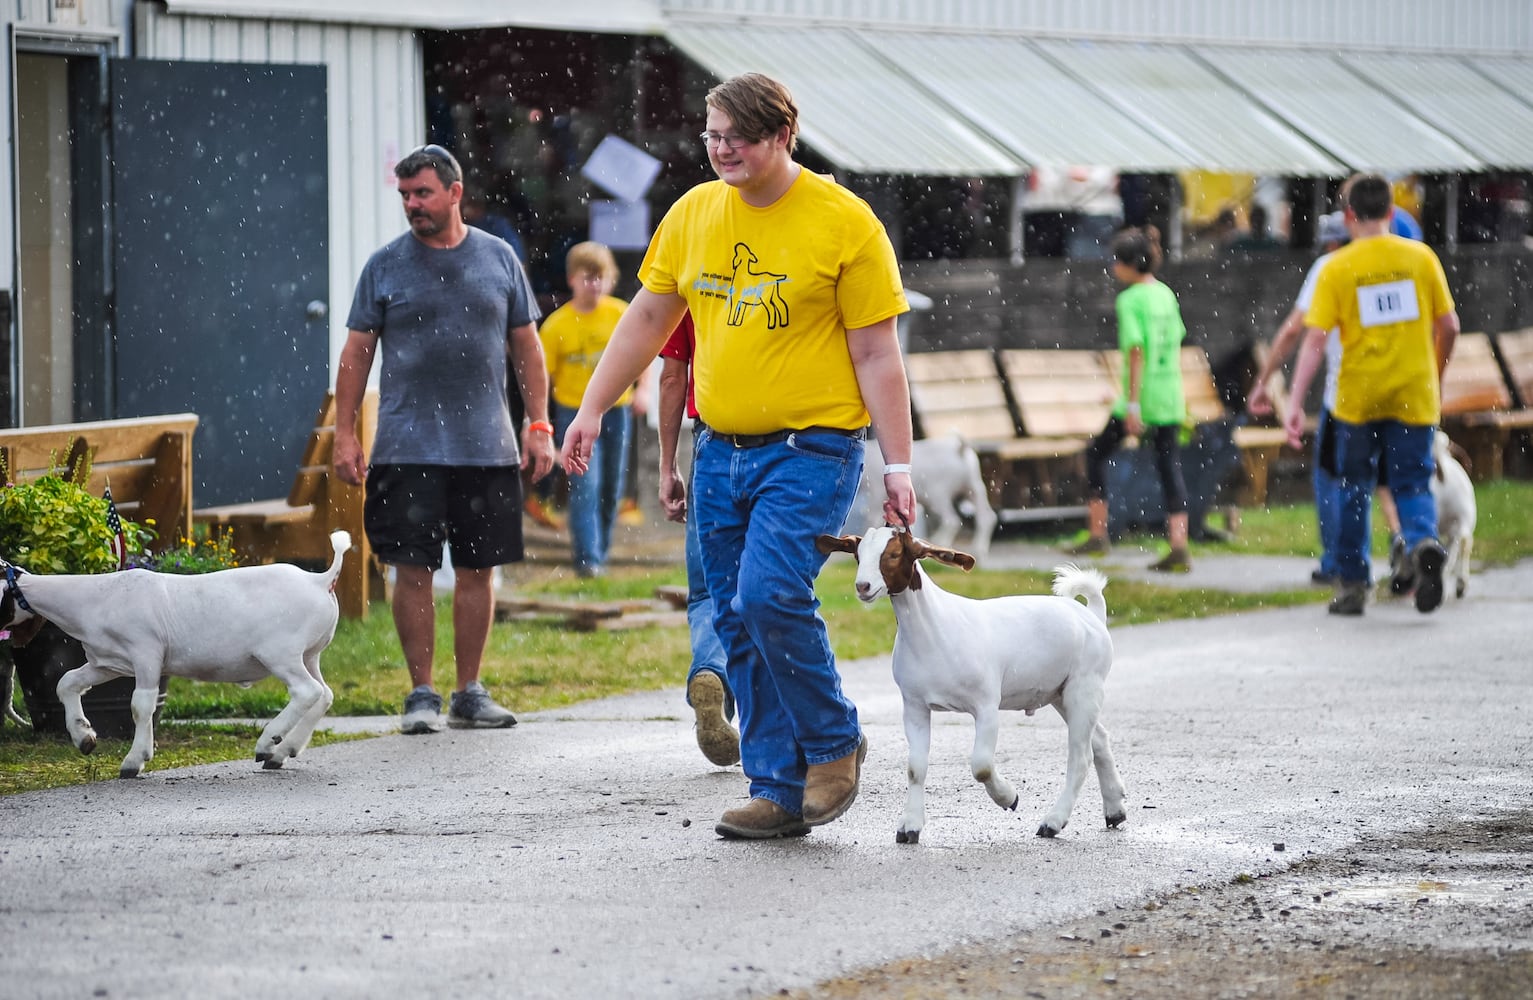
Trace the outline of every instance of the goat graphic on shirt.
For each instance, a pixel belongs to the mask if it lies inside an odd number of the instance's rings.
[[[734,245],[732,273],[728,294],[729,304],[728,326],[738,327],[743,325],[750,309],[759,308],[764,312],[768,330],[786,328],[789,324],[789,310],[778,286],[787,280],[787,275],[758,269],[759,257],[747,244],[741,242]]]

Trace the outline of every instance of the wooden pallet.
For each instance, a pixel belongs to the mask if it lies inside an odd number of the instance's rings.
[[[686,626],[685,588],[665,587],[657,589],[654,598],[607,601],[585,601],[570,599],[538,598],[514,595],[497,598],[494,619],[499,622],[541,620],[554,620],[575,631],[620,631],[650,627]]]

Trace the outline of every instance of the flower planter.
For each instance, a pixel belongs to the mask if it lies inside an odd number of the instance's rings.
[[[16,666],[16,678],[35,732],[67,735],[63,706],[57,695],[57,683],[66,672],[85,663],[86,657],[82,644],[49,622],[24,646],[12,646],[10,652]],[[132,739],[135,730],[130,701],[136,685],[134,677],[119,677],[94,686],[82,698],[82,710],[100,739]],[[165,701],[168,679],[162,675],[154,718],[157,723]]]

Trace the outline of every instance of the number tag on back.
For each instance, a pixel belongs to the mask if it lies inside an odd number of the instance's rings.
[[[1360,321],[1363,327],[1373,327],[1411,321],[1420,318],[1415,282],[1409,279],[1398,281],[1360,286],[1357,291]]]

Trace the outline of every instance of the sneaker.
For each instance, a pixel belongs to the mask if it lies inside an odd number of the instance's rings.
[[[1312,571],[1311,576],[1311,583],[1317,586],[1334,587],[1339,581],[1339,577],[1322,569],[1317,569]]]
[[[444,728],[441,714],[442,698],[428,685],[420,685],[412,690],[406,697],[402,714],[401,733],[414,735],[440,732]]]
[[[1429,538],[1419,541],[1411,552],[1410,561],[1414,569],[1415,581],[1415,606],[1420,613],[1427,613],[1436,610],[1442,603],[1444,591],[1443,570],[1447,554],[1439,542]]]
[[[639,526],[645,524],[645,516],[637,501],[628,496],[621,501],[617,517],[620,524],[631,526]]]
[[[1187,573],[1191,571],[1191,563],[1188,551],[1184,548],[1173,548],[1161,559],[1149,565],[1148,569],[1157,572],[1166,572]]]
[[[710,670],[700,670],[688,684],[687,696],[695,715],[695,733],[699,748],[708,760],[717,766],[731,766],[740,760],[740,732],[725,719],[725,692],[723,683],[717,674]]]
[[[1397,533],[1391,535],[1389,556],[1390,574],[1389,588],[1395,596],[1402,596],[1410,592],[1415,585],[1414,573],[1411,561],[1408,557],[1404,537]]]
[[[1075,556],[1104,557],[1110,553],[1111,547],[1106,537],[1089,536],[1086,541],[1065,550],[1065,554]]]
[[[536,496],[528,496],[524,502],[524,513],[536,523],[546,528],[557,531],[564,529],[564,522],[547,506]]]
[[[480,682],[476,681],[468,685],[466,689],[452,693],[447,725],[456,729],[493,728],[507,728],[517,725],[517,720],[511,712],[494,702]]]
[[[1363,616],[1367,600],[1367,585],[1360,582],[1340,582],[1328,608],[1329,614],[1345,616]]]

